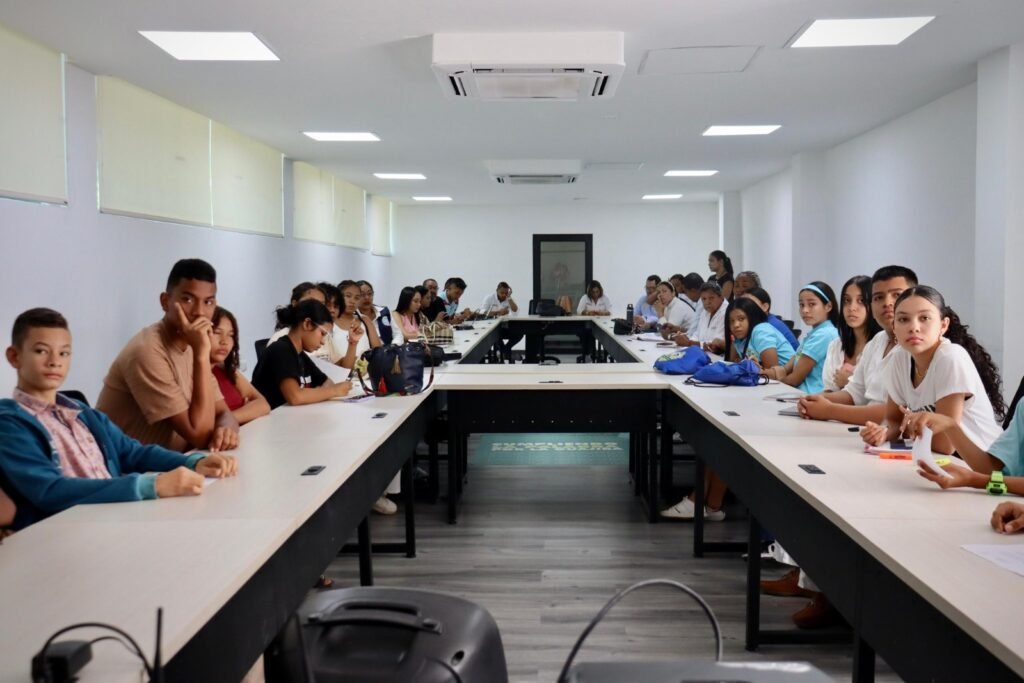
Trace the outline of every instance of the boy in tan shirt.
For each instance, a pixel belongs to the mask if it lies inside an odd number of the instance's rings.
[[[144,443],[160,445],[173,450],[184,451],[191,449],[230,450],[238,446],[238,425],[222,398],[210,366],[211,318],[216,305],[216,273],[211,265],[199,259],[182,259],[175,264],[168,278],[166,291],[160,294],[160,303],[165,315],[161,321],[142,330],[129,341],[112,364],[97,402],[97,408],[103,412],[128,435]]]

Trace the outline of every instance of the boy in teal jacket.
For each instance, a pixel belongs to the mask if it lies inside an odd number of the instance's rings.
[[[70,368],[71,336],[65,319],[56,311],[40,308],[27,311],[16,318],[12,333],[12,344],[6,351],[7,360],[18,372],[18,384],[13,399],[0,400],[0,486],[9,493],[16,507],[12,528],[16,530],[77,504],[116,502],[201,494],[204,476],[219,477],[231,476],[237,471],[237,459],[217,453],[194,453],[185,455],[158,446],[144,445],[128,437],[102,413],[57,393]]]

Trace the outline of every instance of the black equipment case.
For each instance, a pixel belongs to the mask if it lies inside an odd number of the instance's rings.
[[[419,590],[375,587],[358,587],[317,592],[308,598],[272,645],[265,660],[266,683],[507,683],[508,677],[502,641],[496,624],[488,612],[474,603],[444,594]]]

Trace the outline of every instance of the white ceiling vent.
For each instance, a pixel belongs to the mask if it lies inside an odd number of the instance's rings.
[[[485,33],[481,34],[443,33],[433,34],[432,67],[446,95],[450,97],[486,100],[572,100],[612,96],[624,69],[624,34],[620,32],[575,32],[571,33]]]
[[[582,160],[534,159],[532,160],[491,160],[484,162],[490,174],[499,184],[512,185],[558,185],[575,183],[583,167]]]
[[[577,175],[567,174],[506,174],[495,176],[495,180],[500,184],[519,185],[554,185],[575,183],[577,179]]]

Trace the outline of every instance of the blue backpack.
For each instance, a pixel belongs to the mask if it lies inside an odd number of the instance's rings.
[[[685,382],[688,384],[695,385],[742,386],[755,386],[768,383],[768,377],[762,374],[760,368],[750,359],[745,359],[739,362],[730,364],[720,361],[704,366]]]
[[[692,375],[710,363],[709,355],[697,346],[690,346],[683,350],[671,352],[658,358],[654,364],[654,368],[662,373],[674,375]]]

